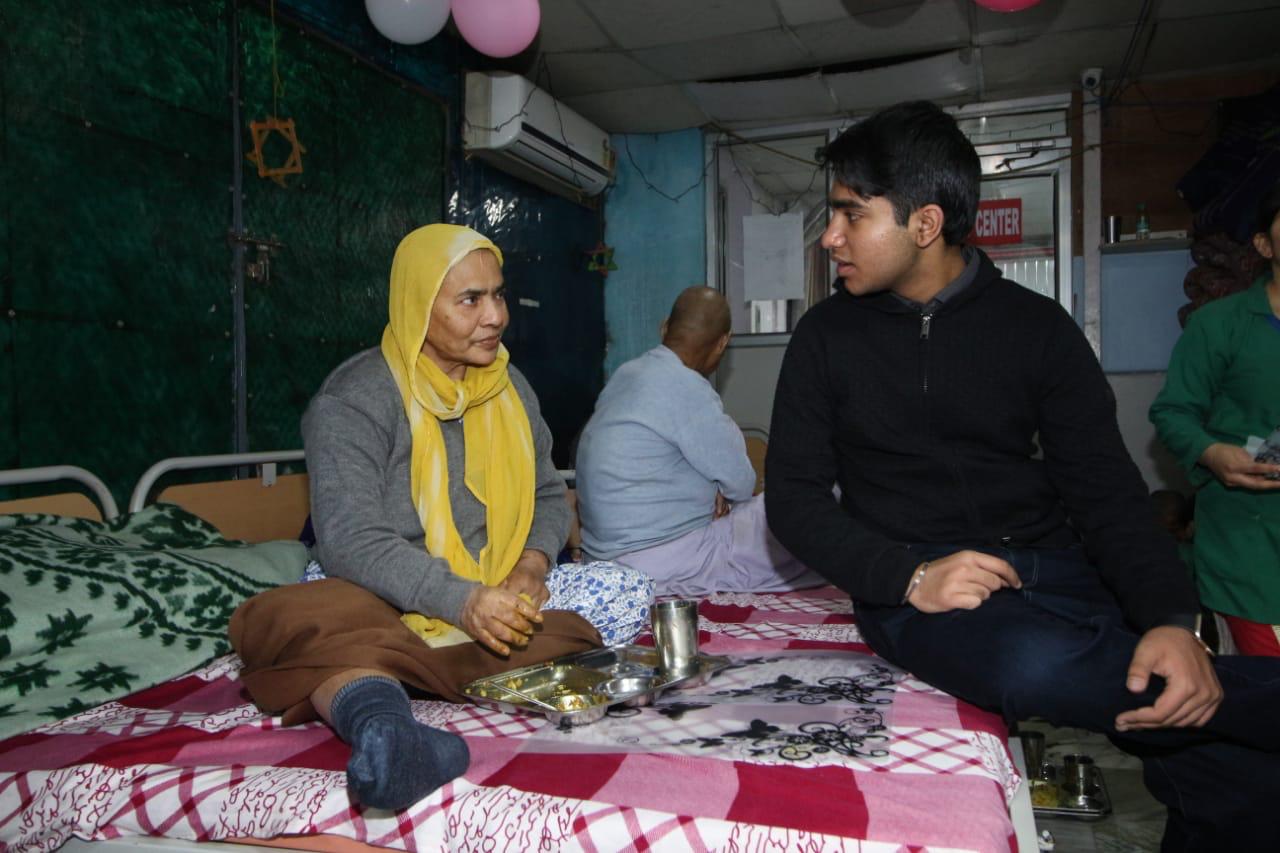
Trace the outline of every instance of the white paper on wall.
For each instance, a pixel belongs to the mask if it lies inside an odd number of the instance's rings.
[[[745,297],[746,301],[804,299],[804,265],[803,216],[799,212],[779,215],[751,215],[743,217],[743,256]]]

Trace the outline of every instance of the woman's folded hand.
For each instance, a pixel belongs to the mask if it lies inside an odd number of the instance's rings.
[[[470,594],[461,612],[461,628],[469,635],[496,653],[504,656],[509,654],[511,646],[523,647],[527,644],[536,624],[543,621],[538,609],[511,590],[500,587],[488,587],[479,584]]]
[[[510,573],[497,587],[527,596],[527,600],[534,605],[536,610],[540,610],[549,599],[550,595],[545,583],[546,577],[549,570],[549,561],[545,555],[535,549],[526,549]]]

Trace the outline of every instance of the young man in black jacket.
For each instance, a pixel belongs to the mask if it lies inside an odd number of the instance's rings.
[[[1015,720],[1034,716],[1106,733],[1122,748],[1143,758],[1148,788],[1170,808],[1164,850],[1219,850],[1224,841],[1270,845],[1276,839],[1269,817],[1280,797],[1280,662],[1249,658],[1212,659],[1197,636],[1199,604],[1171,539],[1152,522],[1145,484],[1122,444],[1110,390],[1092,350],[1072,319],[1057,303],[1005,279],[982,252],[964,244],[977,208],[981,164],[952,118],[932,104],[917,101],[888,108],[847,130],[825,152],[833,173],[832,218],[823,238],[841,278],[834,294],[804,315],[791,338],[778,382],[766,465],[768,522],[776,537],[800,560],[852,595],[862,634],[875,651],[938,687]]]

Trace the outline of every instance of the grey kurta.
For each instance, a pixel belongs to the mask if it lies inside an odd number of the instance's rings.
[[[424,530],[410,494],[411,431],[399,391],[379,348],[372,348],[349,359],[331,373],[304,413],[302,426],[310,483],[312,517],[317,539],[314,555],[329,576],[347,579],[366,588],[402,611],[415,611],[457,624],[463,604],[476,584],[453,573],[445,560],[431,556],[424,548]],[[529,417],[536,454],[536,488],[534,518],[525,546],[543,552],[553,564],[567,537],[570,520],[564,485],[551,460],[552,435],[541,416],[536,396],[525,378],[512,366],[510,376]],[[465,485],[463,424],[460,420],[440,422],[447,452],[450,504],[457,531],[474,557],[487,543],[484,507]]]

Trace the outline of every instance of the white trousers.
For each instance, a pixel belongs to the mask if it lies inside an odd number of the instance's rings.
[[[798,561],[769,532],[765,517],[764,498],[762,494],[734,505],[729,514],[671,541],[616,557],[616,563],[641,571],[653,579],[657,595],[701,596],[714,592],[779,592],[821,585],[826,582]]]

